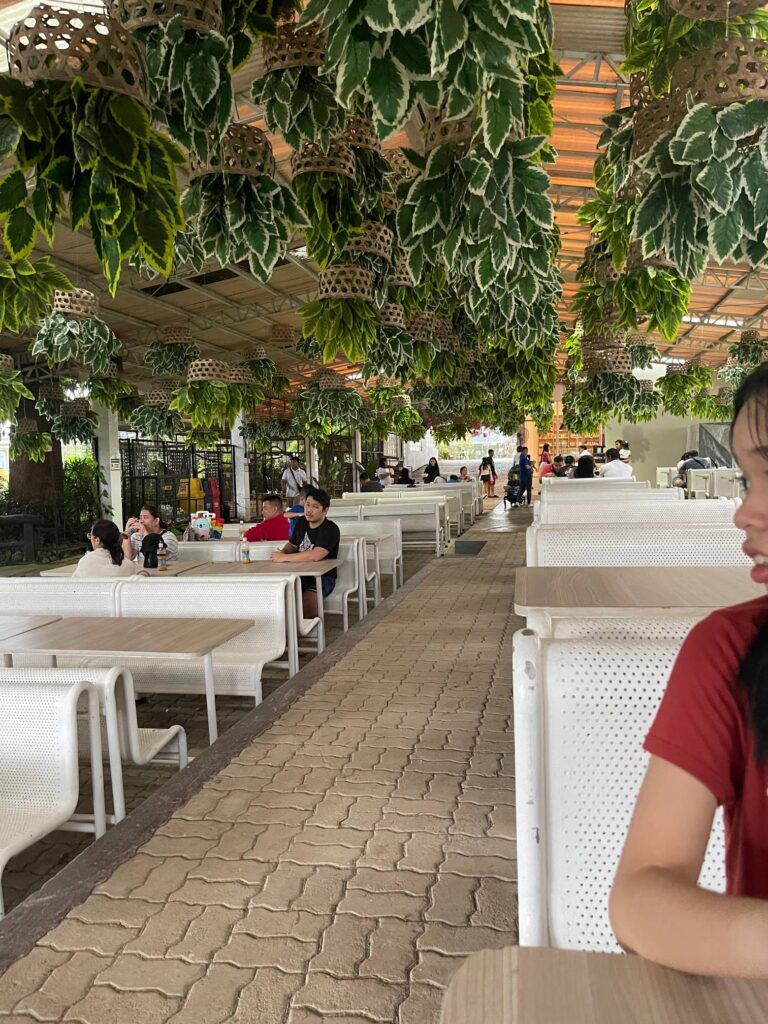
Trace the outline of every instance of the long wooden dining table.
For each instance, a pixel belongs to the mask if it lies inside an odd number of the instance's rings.
[[[441,1024],[764,1024],[768,1016],[768,981],[696,976],[655,965],[639,956],[568,951],[556,949],[511,946],[472,954],[453,975],[443,1001]]]

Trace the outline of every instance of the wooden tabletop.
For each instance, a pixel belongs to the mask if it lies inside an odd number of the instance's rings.
[[[693,976],[657,966],[637,956],[578,952],[539,948],[506,947],[472,954],[454,975],[444,998],[441,1024],[764,1024],[768,1010],[768,982]]]
[[[253,620],[236,618],[210,618],[68,617],[8,639],[0,638],[0,652],[16,654],[27,653],[53,654],[78,653],[84,656],[117,655],[169,655],[192,658],[202,657],[221,644],[253,626]]]
[[[60,616],[10,615],[2,615],[0,619],[0,641],[36,629],[58,620]]]
[[[343,564],[341,559],[327,559],[317,562],[274,562],[270,560],[260,560],[251,562],[247,565],[237,562],[228,562],[208,563],[194,570],[190,575],[195,576],[226,575],[293,575],[320,576],[332,569],[337,569]]]
[[[517,570],[515,588],[515,611],[522,616],[535,609],[556,611],[560,614],[600,614],[601,609],[607,614],[615,613],[616,609],[714,609],[740,603],[765,595],[765,588],[752,582],[747,566],[675,567],[560,567],[522,568]]]
[[[142,567],[140,572],[152,576],[176,576],[184,574],[206,563],[201,561],[179,560],[180,561],[169,562],[165,571],[154,568],[147,569]],[[56,577],[71,577],[74,572],[77,563],[41,571],[39,576]],[[130,576],[115,576],[114,580],[123,580],[133,578]]]

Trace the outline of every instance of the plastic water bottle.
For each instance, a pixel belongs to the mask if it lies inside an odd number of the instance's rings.
[[[166,546],[162,542],[158,549],[157,556],[157,566],[158,572],[163,572],[167,571],[167,566],[168,554]]]
[[[246,565],[250,565],[250,554],[249,543],[244,537],[241,543],[241,554],[240,558],[241,564]]]
[[[239,526],[239,540],[242,545],[244,538],[245,530],[244,523],[241,519]]]

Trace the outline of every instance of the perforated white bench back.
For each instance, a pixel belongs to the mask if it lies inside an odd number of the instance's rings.
[[[20,578],[8,577],[0,579],[0,614],[76,615],[87,617],[116,615],[116,595],[119,582],[113,579],[96,580],[64,577]]]
[[[378,541],[379,560],[389,560],[398,555],[402,555],[402,539],[399,518],[381,519],[376,522],[371,521],[353,522],[346,521],[338,524],[342,538],[347,535],[384,537]]]
[[[623,478],[574,478],[556,477],[549,474],[541,478],[542,490],[553,490],[568,487],[590,487],[599,488],[605,486],[609,486],[616,489],[650,489],[650,481],[640,481]]]
[[[662,528],[688,524],[731,523],[736,506],[732,501],[635,501],[631,499],[627,501],[615,500],[610,503],[610,509],[605,509],[605,502],[585,501],[546,503],[541,504],[540,522],[549,524],[570,523],[578,524],[587,523],[596,525],[607,519],[610,523],[644,523]]]
[[[676,502],[685,499],[681,489],[633,489],[624,487],[596,488],[591,486],[583,487],[576,485],[571,489],[561,488],[542,490],[541,505],[591,502],[595,504],[608,502],[662,503]]]
[[[240,547],[239,540],[218,540],[214,541],[192,541],[180,542],[178,546],[179,559],[184,561],[215,562],[231,562],[238,561],[240,556]]]
[[[536,640],[531,631],[519,631],[514,639],[514,694],[520,921],[520,944],[619,952],[608,918],[608,897],[648,758],[641,746],[660,702],[680,641],[661,640],[610,642],[566,640]],[[722,818],[718,812],[700,880],[707,888],[724,891],[724,842]]]
[[[744,534],[733,526],[716,524],[700,527],[645,527],[633,525],[607,525],[601,521],[588,525],[535,525],[528,528],[526,535],[527,566],[599,566],[749,565],[752,561],[741,551]]]

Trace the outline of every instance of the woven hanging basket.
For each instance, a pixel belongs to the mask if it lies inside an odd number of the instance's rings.
[[[377,135],[372,121],[367,117],[356,115],[351,115],[347,117],[345,128],[341,137],[351,146],[381,152],[381,143]]]
[[[291,345],[295,343],[297,339],[297,332],[288,326],[281,324],[272,324],[270,328],[270,343],[277,345]],[[261,346],[260,350],[265,352],[264,356],[259,356],[258,358],[266,358],[266,352]]]
[[[219,382],[228,383],[230,368],[226,362],[217,359],[205,358],[191,361],[187,369],[187,383],[200,382]]]
[[[594,270],[594,279],[597,284],[608,284],[616,282],[621,276],[620,271],[616,269],[611,258],[607,257],[598,261]]]
[[[681,119],[687,111],[687,97],[690,92],[694,104],[706,103],[715,109],[750,100],[768,100],[768,41],[732,38],[721,40],[685,59],[678,61],[672,70],[670,106],[672,119]]]
[[[441,351],[455,351],[459,346],[459,339],[455,332],[451,321],[444,318],[440,318],[434,317],[434,336],[439,343]]]
[[[403,308],[400,304],[391,302],[385,302],[382,306],[379,312],[380,322],[382,326],[397,328],[406,331],[406,326]]]
[[[13,372],[15,368],[15,363],[13,357],[7,354],[0,353],[0,376],[6,376]]]
[[[118,380],[118,368],[116,363],[110,362],[106,370],[93,374],[94,379],[111,380]]]
[[[222,0],[113,0],[112,12],[127,31],[134,32],[138,29],[164,25],[179,13],[182,17],[182,26],[186,29],[192,29],[205,36],[212,32],[221,34],[223,26]]]
[[[82,79],[87,85],[127,94],[147,106],[148,102],[143,61],[132,35],[115,20],[102,13],[68,10],[40,4],[12,28],[7,43],[9,71],[13,77],[29,85],[37,81]]]
[[[229,366],[229,382],[232,384],[251,384],[254,380],[253,373],[249,366],[245,363],[240,363]]]
[[[688,361],[683,363],[668,364],[666,370],[666,376],[673,376],[687,373],[691,365]]]
[[[30,418],[23,417],[19,419],[15,427],[15,433],[18,435],[30,435],[39,433],[39,427],[38,422]]]
[[[320,67],[324,61],[327,44],[327,36],[315,24],[304,28],[298,28],[291,21],[279,25],[276,39],[264,39],[263,46],[264,70],[265,74],[293,67]]]
[[[56,382],[44,382],[39,385],[38,394],[41,399],[63,402],[65,396],[62,388],[60,384]]]
[[[88,399],[83,398],[80,398],[69,401],[62,402],[60,413],[63,418],[80,418],[86,415],[90,410],[90,405]]]
[[[471,373],[466,367],[460,367],[455,374],[455,381],[456,385],[465,385],[469,383],[471,379]]]
[[[394,240],[394,233],[383,224],[367,220],[363,225],[363,230],[362,234],[351,239],[343,251],[347,253],[352,252],[366,253],[378,256],[391,263],[392,248]]]
[[[379,388],[395,388],[399,387],[399,380],[397,377],[384,375],[378,377],[376,381],[376,386]]]
[[[253,348],[248,354],[248,358],[251,360],[266,360],[268,357],[267,352],[264,346],[260,345]]]
[[[326,154],[319,145],[313,142],[304,142],[299,150],[293,154],[291,164],[293,176],[309,173],[330,173],[348,177],[354,181],[356,174],[356,161],[354,153],[348,144],[341,138],[332,139]]]
[[[639,383],[641,392],[646,393],[653,393],[655,388],[654,381],[650,380],[640,380]]]
[[[70,292],[54,291],[52,306],[52,312],[61,314],[68,318],[81,320],[94,318],[98,316],[99,305],[97,296],[92,292],[81,288],[77,288]]]
[[[275,177],[276,166],[270,143],[265,133],[253,125],[247,124],[230,124],[218,145],[212,147],[216,154],[206,164],[190,157],[190,181],[210,173],[238,175],[257,178],[262,176]]]
[[[396,194],[392,192],[383,192],[381,195],[382,208],[389,213],[397,213],[400,205]]]
[[[420,342],[428,342],[432,340],[435,332],[435,319],[433,314],[429,310],[416,315],[407,325],[408,332],[415,341]]]
[[[732,18],[753,12],[764,6],[763,0],[668,0],[670,9],[690,19],[727,22]]]
[[[415,173],[415,168],[410,162],[402,149],[396,148],[383,153],[388,162],[396,179],[406,178],[411,176]]]
[[[760,344],[762,340],[760,331],[757,329],[748,329],[740,332],[740,342],[743,344]]]
[[[650,101],[645,105],[637,109],[633,117],[633,131],[632,154],[633,158],[640,157],[649,151],[661,135],[673,128],[670,110],[670,98],[665,96]]]
[[[714,401],[717,406],[722,407],[729,407],[733,404],[735,393],[734,389],[728,388],[729,389],[724,389],[714,396]]]
[[[583,337],[581,343],[581,347],[583,351],[602,351],[607,350],[618,351],[625,350],[626,346],[626,339],[625,334],[608,331],[602,333],[592,333]]]
[[[356,299],[370,302],[373,298],[374,290],[374,276],[372,272],[357,266],[339,264],[328,268],[319,275],[318,294],[318,299]]]
[[[173,389],[169,387],[156,387],[143,396],[143,404],[152,407],[160,407],[167,406],[171,400],[173,395]]]
[[[442,105],[439,109],[431,108],[427,117],[425,127],[425,154],[429,153],[440,145],[468,143],[471,139],[475,130],[475,114],[462,118],[449,120],[444,117],[445,109]]]
[[[168,344],[192,344],[193,342],[191,331],[188,325],[171,325],[163,328],[163,340]]]
[[[410,288],[414,287],[414,282],[406,263],[405,259],[401,259],[397,261],[394,272],[388,277],[387,282],[390,287],[406,287]]]
[[[628,352],[614,349],[594,350],[583,353],[584,370],[588,378],[607,373],[626,375],[631,375],[632,369],[631,357]]]
[[[321,368],[312,375],[311,381],[319,386],[321,390],[342,390],[346,389],[346,383],[340,375],[330,368]]]
[[[409,395],[394,395],[391,401],[392,406],[399,408],[410,408],[412,404],[411,399]]]
[[[630,98],[629,105],[635,110],[650,103],[654,98],[646,77],[643,73],[636,73],[629,76],[630,92]]]

